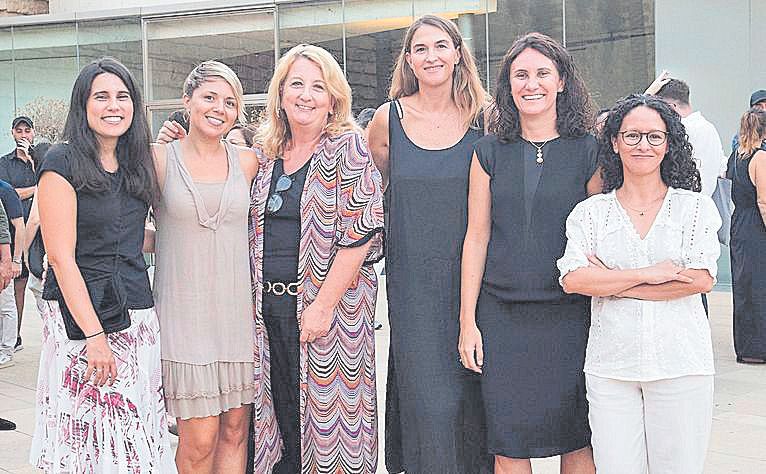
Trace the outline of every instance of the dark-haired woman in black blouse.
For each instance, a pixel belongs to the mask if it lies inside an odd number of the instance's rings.
[[[494,113],[490,121],[490,135],[477,142],[470,172],[468,229],[463,247],[459,351],[465,367],[482,373],[482,389],[487,417],[489,451],[495,455],[495,473],[531,473],[530,458],[562,455],[562,473],[594,472],[590,441],[583,367],[589,322],[589,299],[578,295],[565,295],[558,285],[556,262],[565,250],[565,218],[579,201],[600,190],[600,181],[595,174],[597,165],[596,141],[588,133],[592,125],[590,100],[569,53],[552,38],[533,32],[516,41],[505,56],[497,82]]]
[[[129,71],[118,61],[106,57],[84,66],[75,82],[64,132],[65,143],[51,148],[39,170],[38,202],[41,228],[50,266],[44,283],[43,342],[37,389],[36,426],[29,462],[48,472],[175,472],[168,436],[161,382],[159,327],[142,252],[144,237],[144,224],[155,183],[155,179],[149,145],[150,137],[140,94]],[[109,333],[109,326],[102,324],[100,300],[114,300],[117,293],[124,293],[130,320]],[[81,334],[66,331],[60,303],[65,304]],[[113,282],[100,291],[94,281],[99,278]]]

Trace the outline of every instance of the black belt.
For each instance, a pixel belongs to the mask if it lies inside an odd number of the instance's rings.
[[[294,282],[266,281],[263,285],[263,292],[277,296],[282,296],[286,294],[293,296],[297,296],[299,292],[299,282]]]

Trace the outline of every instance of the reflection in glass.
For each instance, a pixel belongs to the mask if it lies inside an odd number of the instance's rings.
[[[96,59],[106,56],[114,57],[125,65],[133,75],[140,89],[143,90],[143,64],[140,21],[138,17],[121,19],[94,21],[84,21],[78,22],[77,35],[80,63],[81,67]]]
[[[343,16],[342,5],[340,1],[323,3],[280,7],[279,12],[279,40],[280,56],[296,45],[306,43],[322,47],[332,54],[342,68],[344,67],[343,48]]]
[[[494,12],[490,7],[488,15],[489,29],[489,90],[494,91],[497,78],[503,56],[518,37],[526,33],[536,31],[550,36],[558,41],[562,41],[563,35],[562,0],[541,0],[529,1],[507,0],[498,0],[489,4],[495,4]]]
[[[12,57],[12,40],[10,28],[0,29],[0,130],[6,131],[10,130],[11,122],[14,117],[15,102],[14,91],[14,83]],[[0,133],[0,155],[4,155],[13,149],[13,142],[10,133]]]
[[[653,79],[655,66],[654,9],[654,1],[637,2],[629,0],[567,0],[566,5],[567,35],[567,48],[572,54],[598,108],[609,107],[619,98],[631,93],[642,92]]]
[[[13,27],[13,76],[16,112],[28,115],[35,121],[38,137],[45,135],[56,136],[52,129],[62,129],[73,83],[78,71],[76,36],[76,29],[73,23],[51,25],[40,25]]]
[[[188,74],[196,65],[205,60],[218,60],[230,66],[237,74],[242,82],[245,94],[265,92],[274,66],[274,25],[273,14],[269,12],[230,13],[147,21],[147,30],[150,84],[146,91],[150,100],[173,99],[181,98],[183,82]]]

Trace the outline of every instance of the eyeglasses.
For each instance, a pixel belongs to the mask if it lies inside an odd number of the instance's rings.
[[[633,146],[638,145],[644,136],[646,137],[648,143],[652,146],[659,146],[665,143],[667,139],[668,133],[664,131],[656,130],[645,132],[641,132],[629,130],[630,131],[622,131],[618,132],[625,144],[629,146]]]
[[[291,188],[293,181],[291,177],[283,173],[278,179],[275,185],[274,193],[271,194],[267,201],[266,208],[266,214],[274,214],[280,210],[283,205],[284,200],[281,194]]]

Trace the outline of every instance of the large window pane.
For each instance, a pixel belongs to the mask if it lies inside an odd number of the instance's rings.
[[[62,129],[73,83],[78,71],[75,24],[68,23],[54,25],[13,27],[15,102],[18,111],[34,119],[38,139],[56,139]]]
[[[562,13],[562,0],[541,0],[529,1],[507,0],[498,0],[489,4],[489,44],[490,48],[489,59],[489,90],[494,91],[497,75],[500,68],[503,56],[518,37],[526,33],[536,31],[549,35],[558,41],[562,41],[563,34]],[[495,7],[493,12],[492,6],[493,3]]]
[[[14,83],[12,57],[12,34],[10,28],[0,29],[0,155],[4,155],[13,149],[14,145],[13,140],[9,132],[14,114],[15,105],[14,98]]]
[[[567,47],[574,57],[594,100],[599,108],[609,107],[619,98],[631,93],[641,92],[652,82],[655,68],[654,21],[654,0],[639,1],[629,0],[567,0],[566,5],[566,13]]]
[[[134,76],[140,89],[143,90],[143,63],[140,18],[131,18],[97,21],[86,21],[78,23],[78,40],[80,63],[81,67],[96,59],[106,56],[114,57],[125,65]]]
[[[150,100],[173,99],[181,97],[183,82],[191,69],[204,60],[218,60],[228,65],[238,74],[246,94],[265,92],[274,67],[274,21],[272,12],[248,12],[154,20],[147,23],[147,27],[150,81],[147,94]]]
[[[279,7],[279,27],[280,55],[285,53],[292,47],[302,43],[314,44],[328,50],[335,58],[341,67],[344,68],[343,53],[343,16],[342,5],[340,1],[315,4]]]
[[[387,99],[390,82],[396,60],[400,52],[405,31],[413,21],[411,0],[384,2],[365,0],[347,0],[345,4],[347,63],[347,76],[353,92],[353,108],[355,114],[367,107],[376,108]]]

